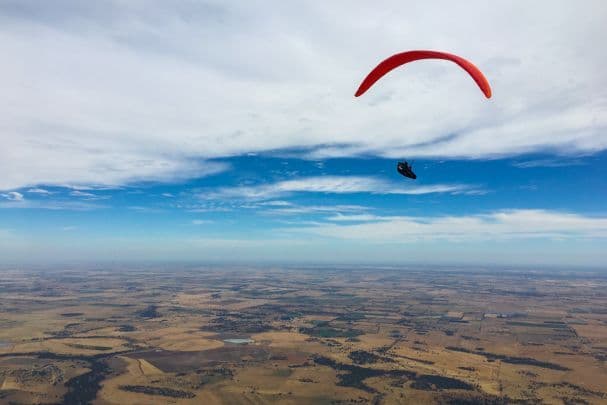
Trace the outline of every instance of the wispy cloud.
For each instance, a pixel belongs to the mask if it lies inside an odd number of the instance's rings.
[[[10,201],[23,201],[24,199],[23,194],[20,193],[15,191],[11,191],[11,192],[0,194],[0,197]]]
[[[558,167],[577,166],[584,165],[584,162],[578,159],[571,159],[563,158],[559,159],[541,159],[515,162],[511,164],[518,168],[533,168],[542,167],[551,168]]]
[[[45,189],[39,188],[31,188],[27,190],[27,193],[43,195],[49,195],[53,194],[53,193]]]
[[[82,201],[58,200],[54,201],[26,200],[20,201],[0,201],[0,209],[32,209],[55,210],[78,211],[87,211],[108,208],[107,206],[95,203]]]
[[[166,210],[162,208],[151,206],[127,206],[126,208],[130,210],[142,213],[159,213],[166,212]]]
[[[381,221],[383,217],[369,214],[363,214],[345,215],[338,212],[336,215],[326,218],[327,221],[342,222],[358,222],[377,221]]]
[[[453,194],[483,192],[478,187],[462,184],[443,184],[412,186],[403,186],[379,178],[360,176],[319,176],[280,181],[275,183],[252,186],[244,186],[224,188],[206,193],[200,194],[200,198],[215,199],[238,198],[253,200],[261,200],[279,198],[294,193],[306,192],[311,193],[344,194],[363,193],[417,195],[439,193],[449,193]]]
[[[84,200],[92,201],[97,200],[103,200],[111,198],[111,196],[107,195],[100,195],[88,192],[86,192],[78,190],[75,190],[70,192],[70,196],[80,198]]]
[[[419,217],[403,216],[363,217],[365,223],[349,224],[337,224],[328,222],[320,225],[295,229],[290,227],[289,231],[347,240],[363,240],[371,242],[394,243],[401,243],[419,240],[434,240],[439,239],[455,241],[476,240],[489,240],[523,238],[607,238],[607,217],[593,217],[556,211],[538,210],[506,210],[485,214],[461,216]],[[328,218],[329,221],[339,221],[345,218],[337,217]]]
[[[286,207],[294,205],[291,202],[282,200],[271,200],[273,201],[268,201],[259,203],[260,205],[274,207]]]
[[[265,214],[280,215],[291,215],[314,214],[340,213],[343,212],[356,212],[367,211],[371,208],[365,206],[337,204],[335,205],[292,205],[288,207],[280,208],[275,208],[264,211]]]

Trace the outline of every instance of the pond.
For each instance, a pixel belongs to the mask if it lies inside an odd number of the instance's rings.
[[[228,343],[237,344],[246,344],[253,343],[254,341],[254,340],[247,338],[235,338],[231,339],[224,339],[224,342]]]

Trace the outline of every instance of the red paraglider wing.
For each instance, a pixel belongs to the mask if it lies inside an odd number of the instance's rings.
[[[443,52],[424,50],[414,50],[393,55],[383,61],[368,74],[359,87],[355,95],[357,97],[365,93],[373,84],[390,71],[404,64],[421,59],[442,59],[451,61],[455,63],[465,70],[475,81],[487,98],[491,97],[491,89],[489,83],[481,71],[477,67],[467,60],[459,56]]]

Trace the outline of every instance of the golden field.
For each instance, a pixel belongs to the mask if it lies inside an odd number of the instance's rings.
[[[147,269],[5,271],[0,276],[0,403],[187,404],[216,404],[472,403],[607,403],[607,279],[602,274],[555,272],[434,271],[409,269],[207,269],[189,268]]]

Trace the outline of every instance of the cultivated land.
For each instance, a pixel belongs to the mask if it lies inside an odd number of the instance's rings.
[[[158,269],[64,270],[26,271],[17,269],[0,271],[0,403],[88,403],[105,404],[222,403],[229,404],[298,403],[321,404],[354,403],[607,403],[607,274],[551,271],[451,270],[374,268],[252,269],[174,268]]]

